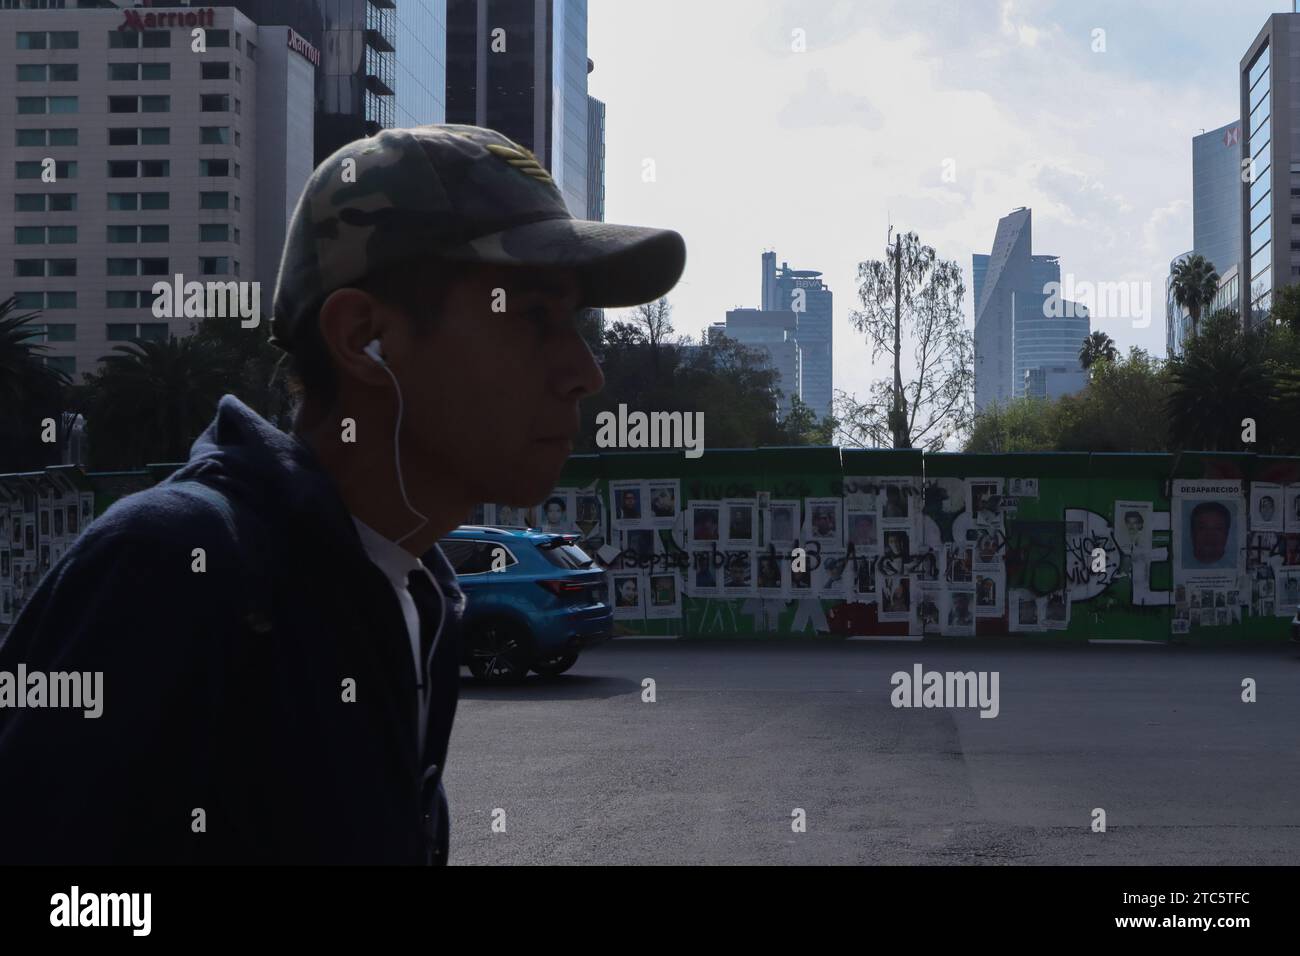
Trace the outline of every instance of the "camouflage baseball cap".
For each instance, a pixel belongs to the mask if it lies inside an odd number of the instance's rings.
[[[465,125],[431,125],[407,129],[388,129],[344,146],[318,166],[306,184],[290,221],[275,291],[271,342],[288,350],[303,318],[314,311],[328,293],[356,282],[383,266],[423,260],[567,268],[575,269],[582,286],[582,308],[631,306],[654,300],[674,287],[685,266],[685,244],[676,231],[573,219],[556,184],[531,152],[494,130]]]

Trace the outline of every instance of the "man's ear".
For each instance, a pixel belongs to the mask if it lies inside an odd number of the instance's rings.
[[[388,384],[390,379],[381,366],[365,349],[376,339],[382,340],[389,325],[387,311],[375,297],[363,290],[352,288],[341,288],[331,293],[321,305],[318,319],[323,343],[341,379],[346,376],[368,384]]]

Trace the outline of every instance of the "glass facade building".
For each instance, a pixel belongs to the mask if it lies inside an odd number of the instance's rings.
[[[287,25],[322,52],[316,82],[315,158],[318,163],[342,146],[384,128],[446,122],[446,0],[213,0],[212,6],[235,6],[256,22]]]
[[[1262,46],[1253,56],[1243,73],[1246,107],[1244,113],[1248,117],[1245,156],[1250,159],[1247,180],[1241,188],[1245,198],[1243,205],[1247,211],[1248,232],[1245,246],[1248,281],[1247,295],[1250,320],[1255,321],[1271,306],[1271,294],[1275,281],[1274,256],[1273,180],[1271,159],[1272,127],[1272,89],[1273,79],[1271,38],[1266,38]]]
[[[495,129],[532,151],[553,176],[572,215],[585,217],[588,207],[587,0],[447,0],[446,122],[476,125]]]
[[[794,313],[797,321],[794,334],[799,349],[800,381],[797,393],[819,418],[832,412],[833,401],[833,294],[823,281],[819,271],[791,269],[786,261],[777,268],[775,251],[762,253],[762,308],[765,312],[790,311],[802,300],[802,309]]]
[[[1058,257],[1032,254],[1032,213],[1021,207],[999,221],[991,253],[972,256],[972,270],[975,322],[975,403],[976,411],[1026,395],[1027,383],[1036,380],[1025,373],[1034,368],[1079,369],[1078,353],[1091,328],[1088,312],[1081,304],[1061,300],[1062,316],[1048,314],[1052,282],[1060,288],[1061,276]]]

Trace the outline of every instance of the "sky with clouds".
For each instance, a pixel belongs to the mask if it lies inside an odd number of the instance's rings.
[[[1164,282],[1171,259],[1191,247],[1191,137],[1236,117],[1238,62],[1270,13],[1291,11],[1285,0],[1073,2],[1050,0],[660,0],[589,0],[590,93],[606,102],[606,220],[672,227],[684,235],[688,250],[687,271],[670,297],[678,332],[696,335],[731,308],[759,306],[760,252],[771,248],[794,268],[820,269],[835,295],[835,386],[865,397],[867,384],[882,373],[848,320],[856,301],[857,262],[882,256],[889,224],[911,231],[964,268],[967,323],[973,324],[969,287],[972,252],[990,252],[998,219],[1020,205],[1032,208],[1034,253],[1056,255],[1076,281],[1149,281],[1153,297],[1150,327],[1135,329],[1132,319],[1094,321],[1120,344],[1164,355]],[[656,182],[642,181],[644,159],[655,162]],[[794,30],[806,36],[806,52],[791,51]],[[1105,52],[1093,52],[1096,29],[1104,30]],[[944,160],[952,160],[956,181],[944,181]]]

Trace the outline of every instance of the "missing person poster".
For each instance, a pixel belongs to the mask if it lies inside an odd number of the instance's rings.
[[[650,527],[649,514],[648,491],[645,482],[637,480],[620,480],[609,482],[610,509],[612,517],[611,527],[615,530],[628,530]]]
[[[610,577],[610,592],[613,596],[613,614],[616,619],[643,619],[645,615],[645,574],[636,570],[611,572]]]
[[[805,519],[804,540],[811,542],[816,542],[824,548],[843,548],[842,509],[842,498],[808,498],[805,502]]]
[[[1113,527],[1115,541],[1121,554],[1131,557],[1143,558],[1151,555],[1153,526],[1152,514],[1153,508],[1152,501],[1132,501],[1116,500]]]
[[[575,519],[575,490],[571,488],[557,488],[539,506],[541,528],[548,532],[572,532],[577,530]]]
[[[1285,486],[1283,493],[1283,499],[1285,503],[1284,529],[1289,532],[1300,532],[1300,483],[1293,483]]]
[[[1173,560],[1174,583],[1224,590],[1235,588],[1244,568],[1244,500],[1241,479],[1174,479],[1172,492]]]
[[[757,503],[755,499],[724,499],[722,503],[722,528],[724,546],[728,549],[752,549],[758,545]]]
[[[717,546],[721,539],[720,533],[722,509],[722,502],[715,500],[692,500],[688,506],[686,530],[688,548]]]
[[[1252,482],[1250,497],[1250,517],[1249,526],[1252,531],[1270,531],[1279,532],[1283,530],[1285,525],[1285,502],[1283,496],[1283,485],[1260,482]]]
[[[649,602],[644,613],[647,619],[676,618],[681,617],[681,596],[679,584],[679,577],[676,571],[650,573],[649,578]]]
[[[678,479],[661,479],[647,481],[649,501],[649,520],[652,527],[659,529],[676,529],[680,503],[680,487]]]
[[[946,636],[975,636],[974,592],[972,589],[950,589],[940,591],[940,605],[941,635]]]
[[[766,508],[763,512],[762,545],[765,549],[770,546],[788,553],[800,533],[801,518],[800,513],[800,502],[796,500],[782,500],[770,499]]]

